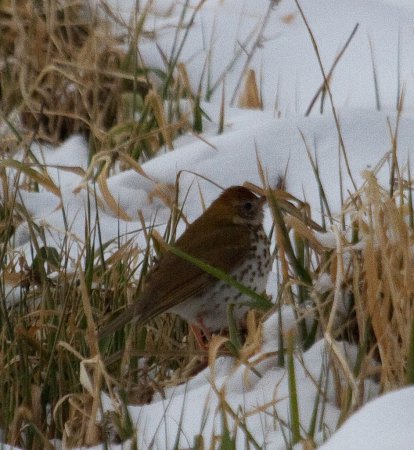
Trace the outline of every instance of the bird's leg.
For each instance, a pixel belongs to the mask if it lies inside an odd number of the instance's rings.
[[[211,334],[209,330],[205,327],[201,318],[199,318],[197,324],[198,325],[192,324],[190,324],[190,327],[201,350],[207,350],[208,346],[207,344],[211,339],[212,334]]]
[[[190,327],[193,333],[197,343],[200,349],[205,350],[206,350],[206,344],[203,337],[201,329],[199,328],[195,325],[190,325]]]

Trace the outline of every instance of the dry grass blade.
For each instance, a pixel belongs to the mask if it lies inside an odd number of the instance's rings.
[[[147,95],[145,99],[147,106],[150,106],[154,113],[154,116],[158,124],[161,133],[168,148],[173,150],[173,146],[171,132],[171,125],[167,122],[161,98],[155,91],[151,90]]]
[[[128,215],[114,198],[108,187],[107,182],[108,175],[109,169],[109,165],[107,161],[105,161],[104,166],[99,175],[97,180],[100,190],[105,201],[113,213],[122,219],[129,222],[132,218]]]
[[[348,362],[345,357],[342,351],[340,350],[336,341],[332,339],[332,337],[329,333],[325,333],[325,337],[327,348],[333,355],[336,361],[340,367],[343,374],[344,374],[349,386],[351,386],[352,398],[352,403],[351,405],[352,409],[356,406],[359,398],[359,388]]]
[[[324,247],[316,237],[315,235],[304,222],[300,218],[292,216],[285,216],[285,223],[297,233],[304,239],[308,241],[310,246],[319,254],[320,254],[324,251]]]
[[[324,86],[328,94],[335,123],[337,129],[340,147],[345,163],[348,175],[352,183],[354,190],[357,191],[357,186],[350,168],[345,146],[342,135],[339,119],[335,108],[331,91],[329,85],[329,80],[326,75],[322,62],[318,46],[313,33],[298,0],[295,0],[295,2],[302,18],[307,29],[312,42],[324,82]]]
[[[41,173],[33,169],[28,165],[24,163],[11,159],[0,161],[0,167],[11,168],[15,169],[23,173],[31,180],[36,183],[40,185],[60,198],[60,190],[50,178],[47,173]]]
[[[256,76],[254,70],[250,69],[245,76],[245,80],[242,92],[240,94],[238,104],[239,108],[260,109],[264,108],[259,94],[256,80]]]
[[[357,23],[351,33],[349,37],[335,59],[327,75],[327,80],[331,80],[334,71],[337,65],[341,59],[352,40],[358,30],[359,24]],[[321,93],[325,92],[325,80],[319,88],[312,99],[304,115],[307,116],[311,113],[312,109],[318,98]]]

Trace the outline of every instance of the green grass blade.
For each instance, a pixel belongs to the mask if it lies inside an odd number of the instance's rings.
[[[214,267],[190,255],[176,247],[168,244],[168,249],[177,256],[193,264],[212,276],[225,282],[247,296],[252,300],[247,304],[253,308],[266,311],[270,309],[274,305],[269,300],[237,281],[232,277],[220,269]]]

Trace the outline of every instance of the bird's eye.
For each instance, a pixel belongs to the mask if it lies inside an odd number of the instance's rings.
[[[253,204],[250,202],[246,202],[244,205],[244,209],[247,211],[249,211],[253,208]]]

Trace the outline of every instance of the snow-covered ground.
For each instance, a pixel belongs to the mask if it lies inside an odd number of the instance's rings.
[[[306,150],[305,141],[317,161],[331,209],[337,213],[341,209],[339,171],[343,173],[344,193],[354,189],[346,170],[329,98],[325,99],[323,116],[318,99],[309,117],[304,115],[314,95],[323,82],[320,67],[307,30],[293,0],[283,0],[269,11],[269,1],[207,0],[200,10],[184,46],[182,55],[195,90],[201,81],[204,87],[217,85],[210,102],[202,105],[213,122],[206,122],[202,140],[190,135],[177,139],[173,152],[165,152],[142,166],[149,179],[131,170],[114,175],[108,181],[110,191],[131,220],[118,219],[108,206],[100,211],[102,239],[107,242],[116,237],[119,231],[128,237],[142,226],[136,213],[141,209],[148,223],[156,216],[161,228],[169,213],[160,200],[149,196],[158,183],[174,183],[178,172],[183,170],[180,180],[181,201],[189,190],[184,210],[191,221],[201,213],[200,186],[207,204],[218,195],[218,189],[192,174],[198,173],[224,186],[249,182],[260,184],[256,161],[258,154],[271,185],[286,173],[286,188],[290,193],[309,202],[316,220],[320,219],[319,191]],[[315,37],[326,74],[355,26],[359,24],[355,36],[332,74],[331,89],[351,172],[358,187],[363,183],[362,170],[379,168],[378,180],[388,184],[392,137],[397,121],[396,103],[404,90],[404,108],[398,128],[398,156],[401,167],[406,170],[413,144],[414,130],[414,8],[409,0],[302,0],[301,5]],[[217,409],[220,400],[212,387],[225,391],[227,400],[234,411],[241,410],[249,430],[262,448],[285,449],[285,430],[279,424],[289,420],[288,383],[285,369],[278,367],[274,355],[255,365],[261,379],[244,366],[237,366],[231,358],[218,358],[214,374],[207,368],[186,384],[167,391],[167,399],[155,397],[151,404],[129,409],[137,427],[139,448],[146,448],[152,441],[157,449],[172,449],[180,427],[179,448],[191,447],[197,434],[203,434],[208,449],[212,435],[220,433],[222,419]],[[320,445],[333,433],[332,438],[323,445],[323,450],[413,448],[414,388],[407,388],[371,401],[353,416],[334,434],[339,417],[331,380],[328,376],[326,387],[327,404],[319,416],[320,429],[315,442]],[[51,168],[49,172],[62,191],[62,200],[48,192],[21,192],[23,201],[35,220],[46,227],[49,244],[60,247],[66,233],[64,219],[59,204],[63,203],[73,239],[83,245],[86,190],[80,188],[82,176]],[[317,393],[315,383],[326,370],[326,342],[320,341],[295,361],[301,424],[309,427]],[[156,11],[147,19],[146,28],[155,30],[158,45],[167,55],[171,47],[173,26],[179,19],[183,2],[157,0],[152,4]],[[47,164],[87,167],[87,144],[80,136],[74,136],[56,150],[33,145],[33,151]],[[255,70],[264,105],[264,111],[237,109],[239,79],[244,67]],[[274,351],[277,347],[279,320],[272,316],[265,324],[262,353]],[[147,66],[162,67],[162,61],[154,41],[147,40],[139,48]],[[16,232],[15,245],[30,258],[29,230],[23,223]],[[134,2],[112,0],[112,4],[126,22],[133,20]],[[217,135],[223,75],[227,102],[224,133]],[[291,310],[282,310],[284,328],[294,327]],[[379,393],[375,383],[367,383],[365,393],[368,398]],[[355,348],[348,346],[344,349],[347,358],[354,358]],[[244,448],[244,433],[239,432],[237,448]],[[250,59],[247,55],[258,35],[258,44]],[[75,259],[79,249],[74,245],[69,247]],[[208,56],[211,73],[206,74],[205,61]],[[274,283],[269,283],[269,293],[275,296]],[[273,422],[275,409],[281,422]],[[267,213],[265,225],[270,226],[270,217]],[[230,64],[241,49],[239,59]],[[137,235],[137,245],[143,237]]]

